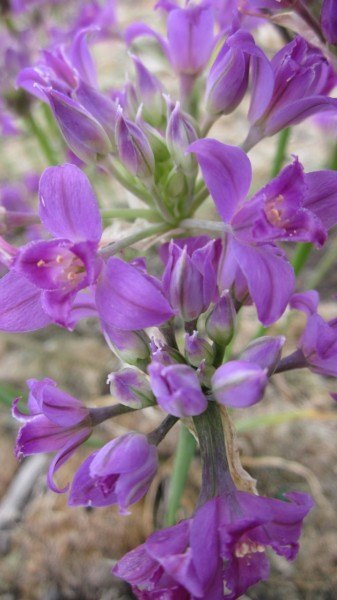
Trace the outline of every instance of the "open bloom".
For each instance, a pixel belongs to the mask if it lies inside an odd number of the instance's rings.
[[[202,600],[234,600],[240,597],[248,588],[269,575],[269,561],[265,551],[269,547],[288,560],[292,560],[296,557],[299,547],[298,541],[303,520],[313,506],[311,498],[306,493],[290,493],[285,496],[284,501],[256,496],[243,492],[225,496],[217,496],[198,509],[195,516],[172,527],[152,534],[145,543],[127,554],[120,560],[114,569],[116,575],[128,581],[139,599],[145,600],[164,597],[170,600]]]
[[[229,289],[240,272],[246,281],[250,295],[256,305],[259,318],[266,326],[279,318],[285,309],[294,288],[294,273],[283,251],[274,244],[278,241],[311,241],[319,247],[324,243],[329,228],[336,224],[337,188],[337,174],[332,171],[320,171],[306,174],[296,158],[293,164],[284,168],[279,175],[246,202],[246,198],[251,182],[252,175],[250,162],[246,154],[239,148],[225,145],[213,139],[203,139],[195,142],[189,147],[190,152],[195,152],[207,186],[218,210],[225,224],[224,228],[228,233],[219,274],[220,289]]]
[[[47,452],[57,452],[49,468],[47,480],[49,486],[54,492],[65,491],[57,488],[53,480],[53,475],[71,456],[77,448],[81,444],[91,435],[92,427],[90,412],[80,401],[59,389],[55,381],[47,378],[40,381],[32,379],[27,382],[30,391],[28,399],[28,413],[22,413],[17,406],[21,398],[16,399],[13,404],[13,417],[24,423],[19,432],[16,444],[16,456],[18,457]]]
[[[118,504],[122,512],[126,513],[129,505],[138,501],[147,491],[156,472],[158,464],[157,450],[155,446],[149,443],[145,435],[135,433],[129,433],[110,442],[89,456],[80,467],[74,478],[70,492],[69,505],[82,505],[103,506]]]
[[[88,179],[82,171],[73,165],[66,165],[48,168],[41,177],[39,190],[40,198],[40,218],[46,229],[53,235],[54,239],[34,241],[15,251],[10,266],[11,271],[1,281],[1,287],[5,290],[0,301],[1,325],[11,331],[27,331],[44,326],[50,320],[66,327],[71,327],[73,323],[71,312],[77,293],[81,290],[95,283],[102,267],[102,259],[98,256],[97,251],[102,231],[102,225],[98,206]],[[33,304],[36,308],[34,316],[29,309]],[[11,303],[11,311],[8,315],[8,307]]]

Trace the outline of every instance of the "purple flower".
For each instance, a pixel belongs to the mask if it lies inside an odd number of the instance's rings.
[[[251,101],[249,114],[254,114],[255,118],[262,115],[268,105],[272,95],[274,82],[272,69],[269,61],[263,52],[257,47],[251,34],[245,31],[240,30],[229,36],[217,55],[207,78],[206,89],[206,108],[209,114],[213,116],[230,113],[239,105],[247,90],[250,70],[252,80]]]
[[[13,416],[24,424],[19,431],[16,446],[16,454],[18,458],[33,454],[47,452],[57,452],[49,468],[47,479],[48,485],[55,492],[66,491],[67,487],[62,490],[58,489],[53,480],[53,475],[72,455],[78,447],[91,435],[92,427],[89,410],[80,401],[59,389],[55,381],[46,378],[40,381],[33,379],[27,381],[30,391],[28,399],[28,413],[23,413],[18,410],[19,397],[13,402]]]
[[[143,373],[136,369],[129,368],[125,368],[112,373],[108,376],[107,382],[110,386],[110,393],[120,403],[135,409],[139,409],[155,403],[147,377]]]
[[[196,238],[187,238],[172,241],[162,247],[161,253],[166,265],[162,280],[164,292],[173,309],[178,310],[184,320],[188,322],[198,318],[200,314],[206,311],[211,302],[216,299],[217,289],[217,266],[220,253],[220,242],[216,240],[210,240],[206,237],[201,236]]]
[[[166,106],[163,94],[164,90],[163,86],[157,77],[156,77],[149,71],[138,57],[131,55],[131,57],[134,63],[136,74],[136,89],[141,103],[143,103],[143,109],[142,114],[145,121],[149,123],[154,127],[161,127],[165,121],[166,113]]]
[[[247,361],[259,365],[262,369],[266,370],[269,376],[273,373],[281,357],[282,348],[286,340],[285,336],[262,336],[250,343],[240,355],[240,361]]]
[[[308,317],[306,327],[301,337],[299,344],[299,349],[304,357],[304,366],[306,366],[312,371],[319,374],[333,377],[337,377],[337,319],[326,322],[321,316],[316,313]]]
[[[234,600],[240,597],[248,588],[269,575],[269,561],[265,551],[269,547],[288,560],[292,560],[296,557],[299,547],[298,541],[303,520],[313,506],[311,498],[305,493],[291,493],[286,495],[284,501],[255,496],[242,491],[235,494],[215,497],[198,509],[194,517],[169,528],[152,534],[145,543],[127,554],[121,559],[113,570],[114,574],[129,582],[138,598],[148,600],[165,596],[169,600],[181,600],[196,599],[219,600],[223,598]]]
[[[271,61],[274,74],[274,89],[272,97],[263,115],[251,111],[250,120],[253,124],[247,139],[247,148],[252,146],[264,136],[270,136],[287,127],[298,123],[318,112],[332,109],[337,107],[337,99],[326,97],[333,85],[333,70],[328,61],[317,47],[311,45],[302,38],[298,36],[278,52]],[[260,93],[262,94],[264,84],[262,80]]]
[[[48,240],[34,241],[17,250],[9,265],[11,272],[1,279],[0,286],[4,289],[0,302],[0,323],[2,328],[9,331],[27,331],[41,327],[51,320],[65,327],[72,327],[73,319],[71,312],[76,296],[79,291],[96,282],[102,263],[97,254],[98,244],[101,238],[102,226],[98,206],[88,179],[82,171],[73,165],[65,165],[58,167],[51,167],[46,170],[40,180],[40,217],[44,226],[56,238]],[[29,309],[36,304],[36,315]]]
[[[238,271],[242,272],[247,282],[250,295],[256,304],[260,320],[265,324],[270,324],[281,316],[288,302],[294,287],[294,274],[283,252],[274,245],[274,241],[312,241],[318,246],[323,245],[326,235],[326,230],[336,224],[337,186],[337,177],[335,172],[327,171],[305,174],[300,163],[296,160],[247,202],[246,198],[251,182],[251,168],[249,160],[245,153],[238,148],[224,145],[213,139],[203,139],[193,143],[189,150],[196,153],[206,184],[228,231],[228,240],[225,250],[227,256],[223,263],[223,273],[219,275],[223,289],[230,288]]]
[[[159,405],[168,413],[178,417],[192,416],[201,414],[207,407],[207,400],[201,389],[196,371],[188,365],[176,364],[165,366],[157,362],[153,362],[149,365],[148,370],[150,377],[150,382],[152,390],[157,399]]]
[[[153,177],[155,166],[154,156],[148,139],[139,126],[124,118],[121,111],[116,124],[116,132],[115,130],[117,148],[120,161],[131,174],[141,179],[147,179],[151,180]]]
[[[197,167],[195,157],[185,153],[190,144],[196,140],[198,136],[194,126],[189,116],[181,111],[179,102],[177,102],[175,108],[171,113],[167,123],[166,136],[167,145],[174,162],[181,171],[188,176],[192,176],[196,173]]]
[[[185,348],[185,356],[191,365],[195,367],[199,367],[202,362],[205,364],[210,365],[213,363],[214,356],[214,352],[211,345],[204,338],[200,336],[199,332],[196,329],[190,336],[187,332],[185,335],[185,342],[184,346]]]
[[[149,362],[150,354],[150,339],[144,331],[128,331],[117,329],[106,323],[102,322],[102,331],[106,341],[111,350],[123,361],[133,365],[141,367],[145,365]]]
[[[153,37],[158,41],[171,63],[176,73],[185,76],[198,76],[202,71],[210,58],[214,43],[214,20],[212,12],[212,8],[208,2],[200,2],[200,4],[190,4],[183,8],[177,7],[173,2],[157,2],[156,8],[162,8],[168,12],[167,27],[167,40],[147,25],[140,23],[135,23],[128,27],[125,32],[126,43],[131,44],[135,38],[146,35]]]
[[[73,506],[80,505],[103,506],[119,504],[121,513],[127,514],[128,507],[142,498],[147,491],[157,470],[158,464],[157,450],[155,446],[149,443],[145,435],[135,433],[128,433],[108,443],[99,450],[90,455],[83,463],[76,473],[72,483],[69,498],[69,504]]]
[[[232,298],[229,292],[224,292],[208,316],[205,325],[206,332],[210,339],[215,342],[218,346],[223,347],[229,343],[233,337],[236,326],[236,312]]]
[[[174,314],[161,289],[160,282],[138,268],[117,258],[111,257],[103,270],[96,293],[96,302],[98,311],[105,324],[113,328],[126,331],[139,330],[161,324],[170,319]]]
[[[323,0],[321,11],[321,24],[322,30],[329,44],[337,45],[337,4],[336,0]]]
[[[223,405],[237,408],[241,408],[253,405],[260,401],[262,397],[268,381],[267,370],[256,364],[242,359],[237,361],[230,361],[222,365],[217,369],[212,378],[212,391],[216,401]]]

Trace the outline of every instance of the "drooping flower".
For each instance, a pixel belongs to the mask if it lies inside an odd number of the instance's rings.
[[[248,588],[269,575],[269,561],[265,551],[269,547],[288,560],[292,560],[296,557],[299,547],[298,541],[303,520],[313,506],[311,498],[305,493],[291,493],[286,495],[283,501],[256,496],[243,492],[239,492],[225,496],[216,496],[198,509],[193,517],[167,529],[153,533],[145,543],[127,554],[119,561],[113,571],[115,575],[129,582],[138,598],[145,600],[162,597],[172,600],[186,600],[190,598],[204,600],[235,600],[245,593]]]
[[[66,491],[67,487],[62,490],[58,489],[53,480],[53,475],[72,455],[81,444],[91,435],[93,427],[90,416],[90,410],[83,405],[80,401],[59,389],[55,381],[47,378],[40,381],[33,379],[27,381],[30,392],[28,399],[28,413],[23,413],[18,409],[19,397],[13,402],[13,416],[24,423],[19,431],[16,446],[16,457],[20,457],[43,452],[58,452],[49,467],[47,479],[48,485],[54,492]]]
[[[71,488],[69,498],[69,504],[73,506],[80,505],[103,506],[119,504],[121,513],[126,513],[129,506],[139,500],[147,491],[156,472],[158,464],[157,450],[155,446],[149,443],[145,435],[134,433],[128,433],[108,443],[99,450],[90,455],[83,463],[75,475]]]

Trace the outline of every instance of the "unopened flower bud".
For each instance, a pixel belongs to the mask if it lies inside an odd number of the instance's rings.
[[[192,335],[186,334],[185,337],[185,355],[187,359],[192,366],[199,367],[200,363],[204,362],[205,365],[211,365],[213,361],[214,356],[214,352],[211,346],[205,339],[201,337],[198,331],[194,331]]]
[[[110,394],[117,399],[120,403],[135,409],[139,409],[154,404],[155,401],[147,378],[143,373],[135,369],[130,368],[126,368],[109,375],[107,381],[110,385]]]
[[[149,142],[153,152],[155,159],[156,163],[164,162],[169,159],[170,155],[166,142],[165,138],[160,134],[160,132],[142,118],[143,114],[143,105],[141,105],[138,111],[136,118],[136,123],[145,134]]]
[[[212,378],[212,391],[217,402],[226,406],[231,406],[237,408],[241,408],[253,405],[261,399],[268,381],[266,370],[261,368],[259,365],[239,360],[241,361],[231,361],[220,366],[216,371]]]
[[[116,140],[120,161],[131,174],[142,179],[152,179],[155,168],[155,162],[153,152],[149,142],[145,134],[137,125],[126,119],[120,113],[116,127]]]
[[[201,389],[196,371],[190,366],[178,364],[168,366],[164,366],[157,362],[150,364],[148,369],[150,376],[151,386],[159,405],[168,413],[178,417],[191,416],[201,414],[207,407],[207,400]]]
[[[206,108],[208,113],[213,116],[230,113],[239,105],[248,87],[249,69],[249,56],[241,49],[239,44],[231,46],[227,41],[220,50],[214,62],[207,78],[206,89]]]
[[[57,91],[51,90],[44,90],[48,98],[55,117],[66,142],[75,155],[86,163],[94,161],[101,156],[109,154],[112,150],[112,145],[105,131],[100,123],[81,105],[67,96]]]
[[[119,113],[117,103],[108,98],[108,97],[97,90],[81,81],[76,90],[76,98],[81,104],[102,126],[107,134],[112,145],[112,149],[116,151],[115,130]]]
[[[175,166],[170,172],[166,180],[165,185],[165,191],[168,198],[181,198],[185,196],[188,191],[188,182],[186,177],[183,172],[178,169]]]
[[[229,292],[225,292],[218,302],[215,305],[213,309],[207,318],[205,326],[206,332],[209,337],[213,341],[219,346],[224,347],[228,345],[233,337],[236,325],[236,313],[233,301]]]
[[[143,103],[143,116],[145,120],[154,127],[161,127],[165,121],[166,113],[166,106],[163,94],[163,87],[158,78],[153,75],[144,65],[138,57],[131,55],[136,71],[136,87],[140,101]]]
[[[193,142],[197,140],[198,136],[195,128],[190,117],[185,113],[181,111],[179,102],[178,101],[169,118],[167,126],[166,135],[167,143],[172,157],[176,165],[188,176],[194,175],[197,169],[197,163],[194,155],[190,153],[186,154],[186,150]]]
[[[136,89],[134,85],[131,81],[127,81],[124,87],[123,102],[122,104],[125,115],[130,119],[135,119],[140,103],[138,98]]]
[[[251,342],[244,351],[240,354],[240,360],[251,362],[259,365],[261,368],[266,369],[269,375],[274,371],[281,357],[282,349],[285,342],[285,336],[263,336]]]
[[[104,322],[102,326],[103,333],[106,341],[111,350],[123,361],[132,365],[142,368],[149,362],[150,354],[150,340],[145,332],[141,330],[137,331],[127,331],[118,329]]]

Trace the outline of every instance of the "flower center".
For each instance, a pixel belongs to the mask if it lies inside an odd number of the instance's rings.
[[[267,201],[265,207],[265,213],[270,223],[275,226],[281,226],[283,220],[282,211],[283,207],[284,199],[283,195],[279,194],[276,198],[273,198]]]
[[[240,541],[235,545],[234,554],[236,558],[242,558],[250,554],[261,553],[265,551],[265,546],[257,542],[247,539],[243,540],[245,541]]]

